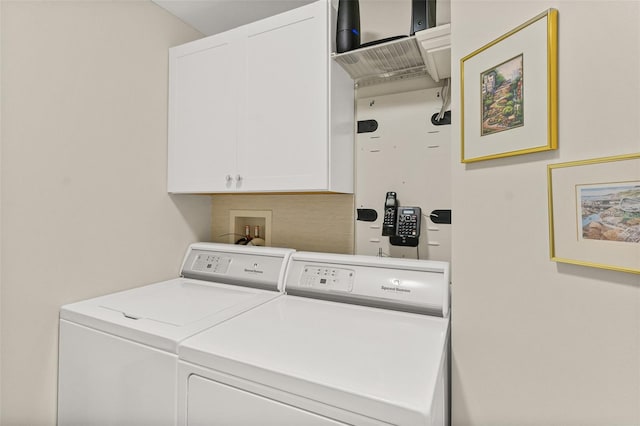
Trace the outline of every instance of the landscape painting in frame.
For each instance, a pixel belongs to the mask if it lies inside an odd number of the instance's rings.
[[[589,185],[577,185],[576,188],[580,211],[578,221],[579,228],[578,235],[582,240],[604,240],[640,244],[640,181]]]
[[[481,73],[482,106],[481,137],[523,126],[524,122],[523,95],[524,80],[523,71],[523,53],[513,58],[488,70]]]

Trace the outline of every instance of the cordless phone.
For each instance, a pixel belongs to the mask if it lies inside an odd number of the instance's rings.
[[[389,236],[389,242],[391,245],[416,247],[418,244],[421,226],[421,208],[417,207],[399,207],[396,192],[386,192],[384,215],[382,229],[382,236]]]
[[[390,236],[395,235],[396,229],[397,203],[396,192],[387,192],[386,194],[384,216],[382,230],[382,236]]]

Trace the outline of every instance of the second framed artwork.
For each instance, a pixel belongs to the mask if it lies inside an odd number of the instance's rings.
[[[557,149],[557,42],[558,13],[556,9],[549,9],[502,36],[461,59],[461,138],[462,142],[461,161],[466,163],[548,150]]]
[[[550,257],[554,261],[635,273],[640,273],[640,153],[548,165],[549,224],[550,228]]]

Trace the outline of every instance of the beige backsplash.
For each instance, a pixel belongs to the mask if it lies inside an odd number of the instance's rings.
[[[226,243],[230,239],[226,235],[229,231],[230,210],[270,210],[272,214],[271,245],[277,247],[288,247],[298,250],[353,254],[354,246],[354,197],[350,194],[225,194],[212,196],[212,241]]]

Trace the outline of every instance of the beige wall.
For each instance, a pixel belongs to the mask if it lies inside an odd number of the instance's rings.
[[[267,210],[272,212],[272,246],[294,248],[298,250],[340,253],[353,253],[353,228],[354,214],[353,195],[345,194],[320,194],[286,195],[261,194],[259,195],[213,195],[212,212],[212,241],[227,243],[228,239],[230,210]]]
[[[1,1],[2,162],[1,167],[1,323],[2,425],[50,425],[55,423],[57,374],[57,314],[62,304],[175,276],[188,242],[207,239],[210,233],[210,197],[166,195],[167,48],[201,36],[149,1],[128,2],[60,1],[51,2]]]
[[[2,352],[3,348],[2,343],[2,335],[1,331],[2,321],[2,272],[2,244],[1,244],[3,235],[2,232],[2,219],[1,221],[2,213],[2,178],[1,167],[0,169],[0,423],[2,418],[2,362]],[[0,5],[0,168],[2,164],[2,140],[3,128],[1,100],[3,99],[2,82],[1,75],[2,77],[2,67],[3,63],[1,51],[2,39],[2,27],[3,17],[2,8]]]
[[[211,210],[209,197],[167,196],[164,189],[166,132],[166,48],[200,36],[149,2],[16,2],[0,1],[2,106],[0,185],[1,221],[0,330],[1,424],[51,424],[55,423],[57,312],[61,304],[174,276],[188,241],[216,239],[227,230],[229,209],[273,210],[274,244],[302,250],[352,252],[353,197],[348,195],[256,195],[214,196]],[[545,165],[550,163],[640,151],[640,39],[638,2],[546,1],[499,2],[460,0],[452,3],[453,43],[454,118],[457,108],[459,58],[552,5],[560,9],[560,150],[552,153],[530,155],[466,166],[459,164],[459,123],[454,122],[452,163],[454,224],[453,231],[453,421],[459,425],[637,425],[640,421],[640,276],[558,264],[548,261]],[[617,122],[601,119],[610,112]]]
[[[0,170],[0,423],[2,418],[2,367],[2,343],[1,330],[2,308],[2,243],[1,245],[2,237],[2,222],[1,218],[2,214],[2,174]],[[1,51],[2,39],[2,21],[3,17],[2,8],[0,5],[0,100],[3,99],[2,86],[2,82],[1,78],[2,74],[2,64],[3,64]],[[2,163],[2,108],[0,104],[0,168]]]
[[[640,1],[463,1],[452,1],[453,84],[453,117],[459,117],[459,59],[551,6],[559,9],[559,150],[467,165],[460,164],[460,122],[454,122],[452,167],[453,181],[453,255],[452,330],[453,352],[453,421],[455,425],[640,425],[640,275],[636,275],[554,263],[549,260],[546,171],[547,164],[640,151]]]

